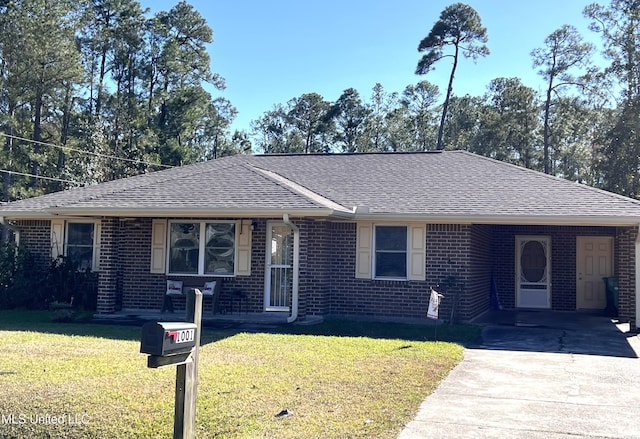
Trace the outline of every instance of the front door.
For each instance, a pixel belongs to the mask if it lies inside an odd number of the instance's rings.
[[[578,236],[576,241],[577,249],[576,284],[576,305],[577,309],[581,309],[598,310],[606,308],[606,290],[603,278],[608,277],[613,275],[613,237],[601,236]]]
[[[293,288],[294,276],[294,263],[295,247],[294,230],[288,225],[284,223],[268,223],[267,230],[267,245],[265,279],[265,310],[270,311],[288,311],[290,306]]]
[[[551,307],[551,238],[547,236],[516,236],[516,303],[518,308],[538,308],[547,309]]]

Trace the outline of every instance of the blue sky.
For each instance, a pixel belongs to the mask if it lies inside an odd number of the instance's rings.
[[[387,92],[401,92],[406,86],[426,79],[439,87],[444,95],[451,66],[449,60],[441,60],[436,71],[423,76],[414,75],[415,67],[420,57],[417,48],[419,41],[427,35],[442,10],[456,1],[432,0],[329,0],[322,1],[278,0],[267,1],[252,0],[190,0],[193,7],[200,12],[214,31],[214,42],[209,48],[213,71],[225,78],[227,87],[224,91],[214,93],[228,99],[240,112],[232,127],[249,130],[249,123],[277,104],[306,93],[317,92],[329,101],[335,101],[345,89],[352,87],[357,89],[364,100],[368,100],[375,82],[380,82]],[[598,43],[598,38],[589,31],[581,10],[593,0],[540,0],[532,1],[498,0],[470,0],[465,2],[478,12],[488,32],[490,55],[477,61],[463,60],[459,64],[454,85],[454,95],[482,95],[491,80],[500,77],[520,77],[526,85],[540,91],[543,83],[532,66],[530,51],[543,46],[545,37],[564,24],[571,24],[578,28],[586,39]],[[166,0],[142,0],[142,5],[154,12],[170,9],[178,1]]]

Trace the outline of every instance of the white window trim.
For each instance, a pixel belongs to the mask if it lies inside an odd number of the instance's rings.
[[[372,264],[371,271],[373,275],[372,278],[376,280],[401,281],[407,281],[409,277],[408,275],[410,268],[410,229],[408,224],[388,223],[390,224],[382,223],[375,223],[373,227]],[[406,234],[405,261],[405,277],[396,277],[378,276],[376,271],[377,245],[376,241],[377,237],[377,231],[378,227],[401,227],[405,228]]]
[[[427,224],[413,221],[407,222],[383,222],[357,221],[356,228],[355,269],[355,279],[410,281],[426,281]],[[408,243],[407,250],[407,255],[408,259],[407,266],[406,278],[400,278],[374,277],[375,267],[374,226],[406,226]]]
[[[241,226],[240,221],[210,220],[198,220],[185,219],[181,220],[168,220],[166,240],[165,269],[166,274],[170,276],[199,277],[214,277],[229,278],[237,276],[238,268],[238,253],[239,233]],[[204,271],[206,224],[235,224],[234,237],[234,272],[226,274],[205,273]],[[200,235],[198,253],[198,273],[182,273],[170,271],[171,245],[171,225],[177,223],[191,223],[200,225]]]
[[[95,220],[69,219],[64,221],[64,230],[63,253],[65,257],[68,255],[68,250],[69,224],[93,224],[92,262],[91,271],[96,273],[100,269],[99,257],[101,226],[101,220]]]

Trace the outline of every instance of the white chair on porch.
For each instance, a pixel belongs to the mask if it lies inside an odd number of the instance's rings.
[[[182,296],[183,281],[171,280],[166,281],[167,286],[165,294],[163,303],[162,312],[168,311],[172,313],[174,312],[172,297]]]
[[[212,300],[211,309],[212,314],[218,313],[218,302],[220,294],[220,288],[221,282],[217,281],[211,281],[205,283],[201,291],[203,298],[203,311],[204,313],[205,299],[210,296]]]

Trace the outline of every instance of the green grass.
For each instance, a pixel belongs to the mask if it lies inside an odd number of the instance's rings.
[[[319,325],[282,327],[272,333],[252,333],[204,329],[200,359],[196,426],[198,438],[393,438],[415,414],[420,403],[462,358],[463,346],[454,342],[431,342],[435,328],[431,326],[354,322],[332,320]],[[0,321],[0,437],[33,438],[138,438],[171,437],[173,425],[175,366],[148,370],[145,355],[139,353],[140,328],[131,326],[49,323],[47,313],[1,311]],[[440,326],[437,338],[465,343],[477,338],[478,328],[469,326]],[[274,416],[285,408],[294,414],[286,417]],[[64,421],[64,425],[50,424],[54,416]],[[11,413],[16,424],[8,423]],[[69,425],[69,419],[79,423]]]

